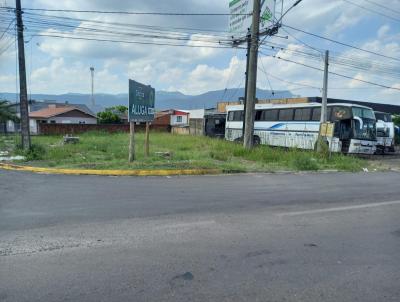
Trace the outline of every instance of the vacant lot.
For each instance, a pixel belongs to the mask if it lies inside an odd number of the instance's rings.
[[[150,169],[161,168],[165,169],[184,168],[218,168],[226,172],[270,172],[283,170],[288,171],[334,169],[349,171],[358,171],[367,166],[367,161],[355,157],[338,154],[334,154],[330,157],[307,151],[291,149],[273,148],[265,146],[260,146],[250,151],[246,150],[239,144],[222,140],[205,137],[183,136],[156,132],[150,134],[150,154],[149,158],[144,158],[144,135],[140,133],[136,135],[136,148],[137,160],[133,163],[127,163],[129,136],[124,133],[113,134],[103,133],[88,133],[80,135],[80,143],[64,145],[62,136],[38,136],[32,137],[33,147],[30,152],[25,153],[18,148],[18,137],[0,138],[0,150],[7,148],[14,154],[22,154],[26,156],[27,160],[21,163],[31,165],[47,167],[103,169]],[[171,156],[160,156],[157,152],[168,152]]]

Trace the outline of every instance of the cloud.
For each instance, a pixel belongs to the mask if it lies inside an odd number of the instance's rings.
[[[67,64],[63,58],[54,58],[48,66],[43,66],[32,71],[31,80],[30,79],[31,85],[32,93],[39,93],[48,92],[58,94],[70,92],[85,93],[90,93],[90,74],[88,66],[79,62],[72,65]],[[126,90],[126,82],[122,81],[116,74],[112,74],[106,69],[95,69],[95,92],[102,92],[106,91],[112,93],[117,93]]]

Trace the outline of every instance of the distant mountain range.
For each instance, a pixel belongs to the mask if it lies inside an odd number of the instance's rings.
[[[226,101],[237,101],[239,97],[243,97],[244,93],[244,88],[237,89],[232,89],[211,91],[198,95],[186,95],[180,92],[156,91],[156,109],[169,109],[173,108],[180,109],[190,109],[209,108],[216,107],[217,102]],[[67,94],[54,95],[50,94],[33,94],[29,97],[34,100],[44,100],[82,104],[86,104],[91,109],[95,112],[101,111],[103,108],[118,105],[128,105],[128,94],[95,94],[95,100],[96,106],[93,108],[90,103],[90,94],[67,93]],[[257,89],[257,98],[261,99],[278,98],[287,98],[296,96],[289,91],[275,91],[274,94],[268,90]],[[0,93],[0,99],[4,99],[15,103],[17,97],[15,93]]]

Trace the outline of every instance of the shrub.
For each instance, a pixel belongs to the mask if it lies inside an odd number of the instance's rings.
[[[315,158],[311,157],[311,155],[307,155],[303,154],[303,155],[299,153],[297,156],[295,156],[292,162],[293,166],[298,170],[304,170],[302,171],[313,170],[318,170],[319,168],[319,166]]]
[[[216,160],[223,161],[227,161],[229,159],[227,154],[222,152],[220,152],[210,151],[210,157]]]
[[[16,153],[21,155],[24,156],[27,161],[35,160],[39,160],[43,159],[46,152],[46,150],[42,145],[38,144],[31,144],[31,147],[27,150],[25,150],[23,149],[21,144],[18,144],[16,147]]]

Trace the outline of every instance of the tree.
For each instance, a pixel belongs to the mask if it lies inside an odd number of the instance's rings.
[[[121,122],[119,115],[111,111],[106,109],[105,111],[99,112],[97,113],[98,121],[100,124],[120,124]]]
[[[118,106],[109,107],[104,110],[104,111],[97,113],[98,121],[101,124],[118,124],[122,123],[122,120],[123,116],[127,114],[128,109],[126,106],[120,105],[116,105]]]
[[[111,107],[108,109],[114,110],[122,114],[127,113],[128,109],[128,107],[121,105],[116,105],[118,106]]]
[[[4,129],[5,133],[7,131],[6,122],[9,121],[19,122],[19,119],[13,107],[11,106],[10,106],[9,102],[4,100],[0,100],[0,123],[4,123]]]
[[[395,125],[400,127],[400,115],[393,115],[392,119],[394,124],[395,124]]]

